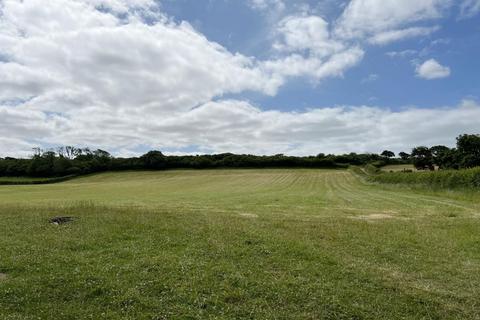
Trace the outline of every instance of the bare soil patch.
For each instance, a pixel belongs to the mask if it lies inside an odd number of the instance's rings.
[[[49,221],[51,224],[58,225],[69,223],[74,221],[75,218],[74,217],[64,216],[58,216],[60,217],[56,217],[49,219]]]

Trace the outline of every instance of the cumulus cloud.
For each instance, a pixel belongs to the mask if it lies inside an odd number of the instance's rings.
[[[379,45],[384,45],[392,42],[414,37],[427,36],[439,29],[439,26],[412,26],[412,24],[421,22],[425,23],[442,17],[446,9],[452,5],[452,0],[404,0],[400,1],[394,0],[351,0],[340,17],[336,22],[335,35],[340,38],[349,40],[358,39],[366,39],[370,44]]]
[[[140,109],[158,112],[192,108],[201,103],[229,93],[237,93],[250,90],[273,95],[284,82],[286,76],[312,76],[318,79],[331,76],[338,76],[361,59],[363,52],[357,48],[347,47],[329,38],[326,22],[318,17],[307,17],[286,19],[279,25],[279,34],[284,35],[278,45],[283,53],[279,58],[263,61],[229,52],[219,44],[211,42],[185,22],[176,25],[160,15],[151,23],[144,22],[138,12],[153,10],[154,2],[146,0],[129,1],[123,0],[54,0],[46,2],[38,0],[5,0],[1,8],[0,53],[7,58],[7,62],[1,64],[0,83],[5,88],[0,95],[1,100],[28,99],[47,100],[59,97],[62,102],[68,102],[72,96],[85,97],[85,103]],[[310,50],[307,56],[299,53],[304,49]],[[296,66],[287,65],[294,60]],[[69,109],[68,103],[61,108]]]
[[[329,24],[321,17],[310,15],[303,15],[299,16],[287,16],[279,22],[276,30],[278,39],[273,47],[279,52],[286,55],[279,59],[264,61],[261,66],[267,73],[271,73],[281,81],[286,77],[307,75],[315,79],[320,80],[329,77],[338,77],[343,75],[345,71],[359,63],[362,59],[364,55],[364,51],[357,45],[351,45],[340,41],[331,35]]]
[[[430,59],[419,65],[416,68],[416,73],[418,77],[423,78],[428,80],[444,78],[449,77],[451,73],[450,68],[442,65],[434,59]]]
[[[415,37],[421,36],[425,37],[440,29],[437,25],[433,27],[412,27],[403,29],[381,32],[374,35],[368,40],[371,44],[384,45],[397,41]]]
[[[80,1],[52,0],[47,3],[37,0],[18,1],[8,0],[3,4],[1,21],[5,28],[0,31],[0,52],[8,57],[8,61],[1,64],[0,83],[4,89],[0,98],[9,99],[36,97],[43,99],[65,95],[83,96],[97,104],[154,109],[158,112],[180,108],[190,108],[215,96],[249,90],[272,94],[277,89],[259,69],[254,67],[254,61],[250,58],[229,52],[219,45],[209,41],[186,23],[176,24],[161,22],[152,25],[136,21],[126,23],[112,13],[97,10],[90,3],[110,5],[120,11],[123,1]],[[138,6],[150,3],[146,1],[138,1]],[[62,107],[68,110],[69,104]]]
[[[322,17],[310,15],[312,16],[289,16],[283,19],[278,25],[277,31],[281,39],[273,46],[278,50],[289,51],[298,51],[307,50],[311,51],[317,55],[323,56],[328,55],[343,49],[343,44],[331,38],[329,28],[329,24]]]

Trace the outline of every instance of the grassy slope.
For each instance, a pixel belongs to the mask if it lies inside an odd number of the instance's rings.
[[[233,319],[480,319],[480,203],[478,194],[468,195],[440,193],[426,194],[402,189],[364,184],[347,171],[302,170],[220,170],[216,171],[184,171],[111,173],[82,178],[59,184],[36,186],[0,186],[0,273],[7,274],[0,281],[0,319]],[[54,215],[72,215],[79,218],[73,223],[65,226],[50,226],[46,220]]]

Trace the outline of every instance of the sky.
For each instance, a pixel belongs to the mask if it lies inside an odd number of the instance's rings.
[[[27,157],[34,147],[51,148],[64,145],[105,149],[117,156],[136,156],[154,148],[168,154],[240,153],[262,154],[314,155],[321,153],[380,152],[386,149],[399,153],[420,145],[455,145],[456,135],[480,133],[480,0],[140,0],[0,0],[0,156]]]

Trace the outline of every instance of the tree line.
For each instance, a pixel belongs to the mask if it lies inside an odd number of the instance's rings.
[[[442,145],[437,145],[432,147],[420,146],[413,148],[410,154],[401,151],[398,155],[401,160],[413,163],[416,169],[421,170],[428,170],[432,171],[436,169],[440,170],[451,169],[468,169],[480,166],[480,135],[472,134],[465,134],[457,137],[456,142],[456,147],[452,148]],[[387,150],[382,153],[383,156],[390,157],[396,157],[393,152]]]
[[[168,156],[159,151],[151,151],[139,157],[124,158],[114,157],[108,152],[103,150],[91,150],[87,148],[79,148],[69,146],[47,151],[35,147],[33,156],[28,159],[0,158],[0,176],[60,177],[74,175],[80,175],[108,171],[133,170],[197,169],[232,168],[345,168],[351,165],[362,165],[370,162],[389,160],[379,155],[373,154],[359,154],[353,153],[342,155],[331,155],[320,154],[316,156],[298,157],[279,154],[271,156],[241,155],[229,153],[210,155],[184,156]]]
[[[151,151],[139,157],[122,158],[113,156],[105,150],[91,150],[87,148],[79,148],[71,146],[61,147],[54,150],[43,150],[39,148],[34,148],[32,158],[20,159],[8,157],[0,159],[0,176],[60,177],[108,171],[133,170],[199,169],[230,168],[345,168],[351,165],[361,166],[368,164],[379,166],[390,164],[413,163],[417,168],[431,170],[436,166],[442,169],[459,169],[480,166],[480,135],[462,135],[457,138],[457,148],[449,148],[444,146],[424,147],[415,147],[410,154],[403,152],[399,153],[397,158],[394,152],[386,150],[380,154],[369,153],[365,154],[350,153],[341,155],[325,154],[321,153],[315,156],[298,157],[279,154],[271,156],[241,155],[229,153],[210,155],[184,156],[168,156],[159,151]]]

